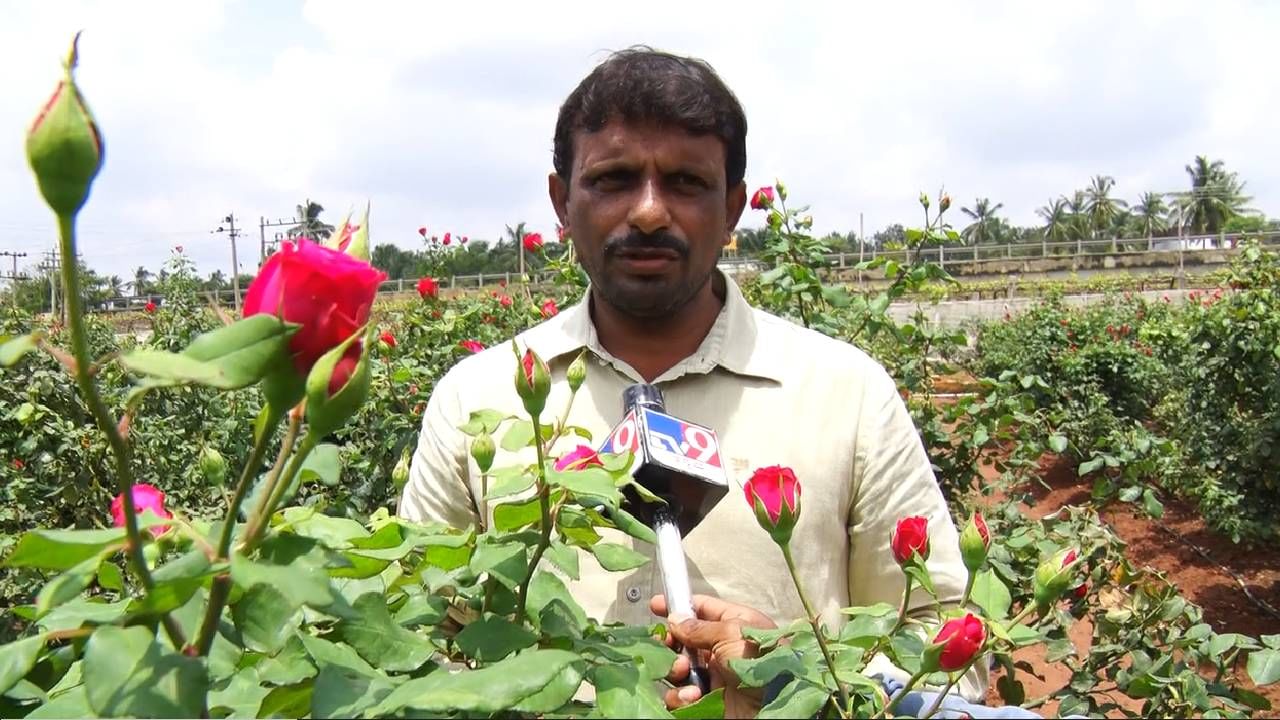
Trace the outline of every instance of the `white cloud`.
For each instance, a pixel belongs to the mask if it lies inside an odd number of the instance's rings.
[[[959,205],[982,195],[1002,203],[1013,222],[1034,223],[1034,208],[1101,173],[1113,175],[1122,196],[1185,185],[1183,166],[1199,153],[1222,159],[1246,180],[1257,208],[1278,212],[1280,185],[1269,121],[1280,109],[1268,34],[1280,24],[1280,6],[1262,3],[1154,2],[825,4],[651,2],[631,7],[585,3],[439,3],[315,0],[292,6],[236,0],[16,3],[0,32],[0,63],[8,69],[0,115],[0,158],[0,247],[36,252],[51,245],[53,225],[27,171],[19,138],[57,78],[57,63],[73,31],[84,28],[79,79],[107,137],[107,162],[82,221],[81,250],[93,266],[124,275],[137,264],[159,265],[173,244],[183,244],[206,272],[229,265],[226,237],[209,233],[229,210],[251,231],[240,254],[246,269],[256,256],[257,216],[286,217],[307,196],[325,204],[330,222],[372,200],[375,241],[414,246],[417,226],[489,238],[520,219],[547,233],[555,222],[544,193],[558,103],[607,51],[639,42],[703,57],[713,64],[743,101],[750,123],[748,183],[784,178],[798,201],[812,205],[818,231],[855,229],[863,212],[868,233],[892,222],[916,222],[915,195],[944,183]]]

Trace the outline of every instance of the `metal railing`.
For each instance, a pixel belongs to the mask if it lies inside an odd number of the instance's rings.
[[[1131,238],[990,245],[950,246],[928,246],[916,251],[920,257],[946,268],[995,264],[1012,260],[1071,260],[1077,262],[1102,256],[1129,257],[1163,253],[1178,254],[1180,266],[1185,257],[1193,257],[1193,264],[1201,264],[1205,255],[1233,251],[1243,239],[1257,239],[1263,246],[1280,247],[1280,231],[1269,232],[1186,236],[1179,238]],[[453,276],[437,279],[443,289],[478,289],[525,282],[519,272],[503,272]],[[859,262],[883,257],[901,263],[908,262],[908,250],[869,250],[863,253],[843,252],[824,255],[829,270],[853,269]],[[94,304],[93,311],[141,311],[148,302],[163,303],[160,293],[114,298]],[[730,275],[758,272],[767,268],[760,259],[749,257],[722,257],[717,265]],[[378,288],[379,295],[393,295],[416,292],[417,277],[384,281]],[[200,292],[205,298],[227,307],[238,306],[231,289]],[[552,282],[553,272],[545,271],[526,272],[529,284],[538,285]],[[239,300],[243,300],[247,288],[241,288]]]

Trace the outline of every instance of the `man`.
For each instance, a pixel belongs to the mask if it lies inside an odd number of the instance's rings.
[[[569,420],[602,438],[620,418],[622,391],[633,382],[649,382],[661,387],[669,413],[717,430],[727,471],[738,489],[755,468],[778,464],[793,468],[803,485],[803,511],[791,544],[808,593],[830,628],[837,627],[841,607],[900,601],[904,579],[887,546],[899,517],[926,515],[933,540],[929,569],[943,603],[958,603],[967,577],[957,549],[957,536],[920,440],[891,377],[865,353],[851,346],[750,307],[734,282],[715,267],[746,205],[746,118],[735,97],[705,63],[644,49],[614,54],[583,80],[561,107],[554,136],[554,171],[549,178],[550,200],[592,283],[583,301],[516,338],[549,362],[554,385],[547,412],[563,407],[568,391],[563,373],[583,347],[592,361]],[[752,652],[739,628],[787,623],[804,614],[780,553],[735,487],[684,539],[699,619],[672,628],[679,639],[711,654],[715,681],[729,683],[730,715],[752,714],[760,693],[737,692],[724,660]],[[437,520],[465,528],[488,512],[460,425],[480,407],[522,415],[510,378],[513,359],[505,345],[468,357],[442,377],[429,403],[399,513],[412,520]],[[666,610],[661,588],[656,562],[628,573],[604,573],[588,560],[571,590],[589,614],[600,620],[647,624]],[[985,670],[961,685],[965,695],[977,699],[985,687]],[[667,694],[672,706],[698,698],[696,687]],[[913,594],[918,616],[928,611],[925,593]],[[886,664],[871,670],[902,675]],[[688,672],[681,660],[673,675]]]

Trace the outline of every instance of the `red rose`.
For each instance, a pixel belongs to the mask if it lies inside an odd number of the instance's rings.
[[[774,189],[769,186],[765,186],[758,189],[753,195],[750,202],[751,208],[758,210],[768,209],[774,203]]]
[[[474,353],[478,353],[485,349],[485,346],[479,342],[474,340],[464,340],[459,343],[460,347]]]
[[[1088,592],[1088,583],[1083,583],[1074,590],[1074,595],[1076,599],[1083,599],[1087,596]]]
[[[938,669],[947,672],[952,672],[960,670],[967,666],[981,650],[986,640],[986,630],[982,620],[968,612],[963,618],[957,618],[947,621],[939,631],[932,643],[934,647],[941,646],[941,652],[938,658]]]
[[[544,318],[549,318],[558,314],[558,308],[554,300],[555,299],[548,299],[541,305],[541,313]]]
[[[466,236],[462,236],[460,240],[461,244],[466,244],[468,241],[468,237]]]
[[[891,549],[896,560],[900,565],[904,565],[912,560],[917,554],[922,561],[928,559],[930,551],[927,517],[919,516],[911,516],[899,520],[891,538]]]
[[[780,546],[789,542],[800,511],[800,501],[801,487],[792,468],[775,465],[757,469],[743,487],[746,500],[755,513],[758,522]]]
[[[144,307],[144,311],[147,313],[152,314],[156,312],[157,307],[155,303],[149,300]]]
[[[176,246],[175,247],[175,251],[180,254],[182,254],[184,249],[182,245],[178,245]]]
[[[594,449],[588,445],[580,444],[573,450],[558,460],[555,465],[555,469],[562,472],[566,470],[581,470],[593,466],[603,467],[603,463]]]
[[[430,277],[423,277],[418,282],[416,287],[418,292],[424,300],[429,297],[435,299],[438,295],[438,284],[436,280]]]
[[[523,236],[523,246],[526,251],[533,253],[538,252],[542,247],[544,243],[542,236],[538,233],[530,233]]]
[[[157,488],[148,484],[135,484],[132,489],[135,511],[138,515],[147,510],[162,518],[172,518],[172,514],[165,509],[165,494]],[[122,493],[115,497],[110,507],[113,522],[116,527],[124,527],[126,523],[124,503],[124,494]],[[153,529],[158,533],[164,533],[169,526],[158,526]]]
[[[15,469],[21,470],[25,468],[25,462],[19,458],[15,458],[12,460],[12,464]]]
[[[295,368],[304,377],[320,357],[349,338],[367,322],[378,286],[387,276],[369,264],[335,249],[330,249],[301,238],[297,246],[287,243],[267,261],[248,289],[243,308],[243,317],[266,313],[281,317],[284,321],[301,325],[289,342]]]
[[[330,398],[343,388],[354,373],[359,361],[361,349],[358,343],[353,343],[335,365],[328,384],[328,394]]]
[[[421,227],[418,229],[418,233],[424,238],[426,237],[427,232],[427,228],[425,227]]]
[[[380,336],[381,342],[392,348],[397,347],[397,342],[393,334],[389,331],[383,331]]]
[[[502,307],[509,307],[513,304],[513,300],[510,296],[504,295],[499,300]]]
[[[442,244],[448,246],[451,242],[451,233],[447,232],[443,235]]]

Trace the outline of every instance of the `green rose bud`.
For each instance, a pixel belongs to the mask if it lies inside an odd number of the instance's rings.
[[[201,452],[198,461],[198,466],[206,481],[213,486],[220,486],[224,483],[226,475],[226,462],[222,455],[214,448],[206,445]]]
[[[397,491],[403,490],[408,480],[410,472],[410,455],[408,449],[405,449],[396,465],[394,467],[391,474],[391,478]]]
[[[919,197],[919,201],[923,208],[928,210],[930,206],[930,200],[926,194],[922,192]]]
[[[567,378],[571,391],[576,392],[585,380],[586,372],[585,351],[582,351],[570,365],[567,370]]]
[[[475,460],[479,468],[481,473],[487,473],[491,468],[496,452],[496,447],[493,438],[486,432],[481,432],[472,443],[471,450],[471,455]]]
[[[30,127],[26,141],[28,160],[46,203],[60,216],[74,215],[82,207],[88,196],[91,184],[102,166],[104,154],[102,139],[94,119],[73,79],[73,71],[77,63],[78,32],[64,65],[65,75]]]
[[[787,196],[787,189],[785,185],[778,179],[775,184],[779,199],[785,203]]]
[[[960,535],[960,549],[963,562],[970,573],[975,573],[981,568],[986,559],[990,545],[990,534],[984,519],[980,512],[975,512],[973,516]]]
[[[515,381],[517,393],[521,399],[527,412],[534,418],[538,418],[545,408],[546,402],[550,389],[550,379],[549,370],[545,362],[530,349],[526,349],[523,356],[518,356],[520,361],[517,369]]]
[[[1038,609],[1042,614],[1048,610],[1049,606],[1065,593],[1072,583],[1078,556],[1076,549],[1061,550],[1039,566],[1034,575],[1034,598]]]

